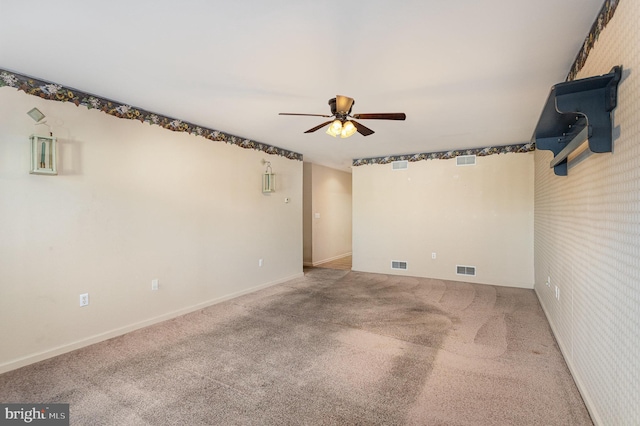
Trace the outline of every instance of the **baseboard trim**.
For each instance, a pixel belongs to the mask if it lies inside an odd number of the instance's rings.
[[[251,288],[213,299],[173,311],[142,321],[105,332],[67,344],[58,346],[54,348],[9,361],[0,365],[0,374],[79,349],[153,325],[226,301],[304,276],[303,271],[296,274],[280,279],[262,284]]]
[[[556,342],[565,361],[570,371],[572,377],[577,387],[594,424],[596,426],[604,424],[602,420],[594,408],[595,406],[589,394],[586,389],[586,387],[582,382],[573,365],[572,358],[568,356],[569,352],[563,343],[559,338],[553,323],[541,297],[540,296],[536,287],[534,285],[534,291],[552,331]]]

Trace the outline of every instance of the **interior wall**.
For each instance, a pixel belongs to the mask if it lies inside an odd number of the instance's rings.
[[[208,305],[247,292],[302,275],[302,162],[222,143],[129,120],[124,120],[68,103],[48,101],[5,86],[0,89],[0,320],[4,338],[0,350],[0,373]],[[59,176],[29,175],[30,153],[28,137],[33,133],[47,134],[47,126],[36,126],[26,112],[35,106],[44,112],[58,142]],[[271,162],[276,178],[276,193],[263,194],[261,190],[262,158]],[[89,293],[90,306],[79,307],[79,294]],[[151,291],[151,280],[159,279],[159,291]]]
[[[350,173],[311,163],[305,163],[304,167],[305,189],[305,205],[304,209],[305,219],[305,253],[304,257],[305,265],[310,266],[316,265],[350,255],[352,250],[352,185]]]
[[[312,171],[313,167],[312,163],[304,162],[303,165],[303,261],[304,265],[311,266],[313,265],[313,231],[312,227],[313,221],[313,198]]]
[[[389,274],[396,274],[527,288],[533,288],[533,152],[478,156],[476,166],[457,166],[455,159],[409,162],[407,170],[393,170],[392,164],[367,165],[353,168],[353,270]],[[476,266],[476,276],[457,275],[457,265]],[[392,260],[407,262],[407,271],[390,269]]]
[[[577,78],[584,78],[608,73],[614,65],[623,65],[623,77],[618,89],[618,105],[613,114],[614,153],[592,154],[585,152],[570,160],[567,177],[555,176],[549,166],[552,156],[551,151],[535,151],[535,289],[574,377],[596,424],[609,425],[640,424],[640,335],[640,119],[640,56],[640,32],[636,23],[640,21],[640,2],[622,0],[611,20],[600,34]],[[555,295],[559,287],[559,300]]]

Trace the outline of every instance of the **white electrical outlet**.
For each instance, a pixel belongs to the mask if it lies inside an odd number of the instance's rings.
[[[259,267],[262,267],[263,265],[263,259],[259,259],[258,264]]]
[[[87,293],[83,293],[85,294],[80,294],[79,300],[79,304],[81,308],[82,307],[89,305],[89,294]]]
[[[432,252],[432,259],[436,259],[436,252]]]
[[[153,290],[154,291],[159,289],[159,280],[157,279],[153,279],[151,283],[151,290]]]

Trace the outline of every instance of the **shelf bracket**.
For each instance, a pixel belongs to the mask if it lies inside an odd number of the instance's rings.
[[[612,125],[611,112],[617,105],[617,90],[622,74],[622,66],[615,66],[609,74],[556,84],[552,87],[533,135],[532,140],[537,149],[552,150],[554,157],[550,164],[556,175],[565,176],[569,173],[567,160],[570,154],[587,140],[590,151],[597,153],[612,152]]]

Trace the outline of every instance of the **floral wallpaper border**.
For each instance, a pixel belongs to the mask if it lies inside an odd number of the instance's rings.
[[[360,159],[354,159],[352,165],[357,166],[377,164],[387,164],[396,161],[405,161],[413,162],[425,160],[442,159],[451,159],[459,156],[468,155],[485,156],[497,154],[516,153],[523,153],[535,150],[535,143],[526,143],[524,144],[518,144],[502,146],[481,148],[461,150],[454,150],[435,152],[398,155]]]
[[[621,0],[606,0],[579,52],[567,76],[566,81],[573,81],[585,64],[589,54],[595,43],[598,39],[600,34],[612,18],[618,5]]]
[[[2,69],[0,69],[0,87],[6,86],[21,90],[28,94],[51,100],[63,102],[71,102],[78,106],[83,106],[89,109],[96,109],[113,116],[125,119],[137,120],[162,127],[169,130],[194,134],[210,140],[223,142],[247,149],[252,149],[294,160],[303,161],[302,154],[236,136],[216,130],[196,125],[182,120],[161,115],[133,106],[107,99],[54,83],[29,77]]]

